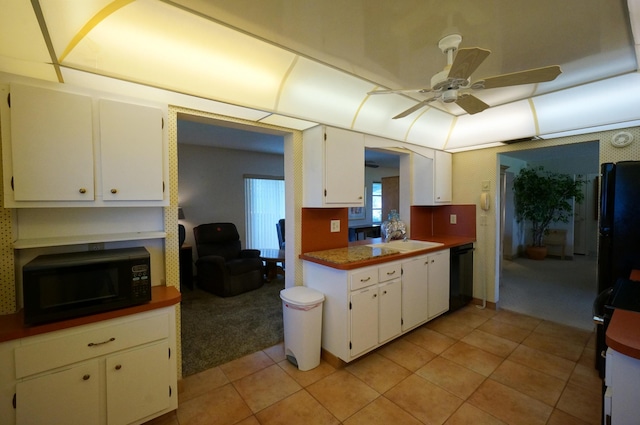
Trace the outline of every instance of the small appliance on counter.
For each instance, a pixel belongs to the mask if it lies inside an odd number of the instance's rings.
[[[123,308],[145,303],[151,300],[150,254],[144,247],[45,255],[38,256],[23,267],[23,281],[24,319],[25,325],[35,325]]]

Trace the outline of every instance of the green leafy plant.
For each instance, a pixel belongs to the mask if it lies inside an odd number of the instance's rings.
[[[547,171],[541,166],[523,168],[515,178],[513,185],[515,197],[515,213],[518,221],[526,220],[532,223],[532,246],[539,247],[543,246],[543,237],[552,222],[568,223],[573,211],[571,199],[575,199],[576,203],[582,201],[584,197],[581,188],[584,181],[575,179],[570,175]]]

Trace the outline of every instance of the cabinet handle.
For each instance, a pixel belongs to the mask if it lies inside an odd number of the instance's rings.
[[[384,292],[383,290],[383,295],[386,295],[387,293],[386,289]]]
[[[391,272],[387,272],[387,275],[390,276],[394,274],[395,274],[396,271],[395,270]]]
[[[120,370],[122,369],[122,365],[121,364],[117,364],[115,367],[115,370]]]
[[[115,341],[115,338],[113,337],[109,339],[101,342],[97,342],[97,343],[92,342],[88,344],[88,347],[98,346],[101,345],[111,342]]]
[[[89,380],[90,378],[90,374],[86,374],[81,378],[85,381]]]
[[[87,192],[86,188],[80,188],[79,191],[79,193],[84,194]]]
[[[376,293],[377,294],[373,294],[373,298],[376,298],[378,294]]]
[[[119,191],[118,190],[114,188],[109,191],[113,194],[115,194]]]
[[[372,277],[367,277],[366,279],[362,279],[359,281],[363,282],[366,282],[370,280],[371,278]]]

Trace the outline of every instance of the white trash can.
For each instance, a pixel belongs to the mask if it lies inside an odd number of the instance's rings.
[[[322,312],[322,304],[324,300],[324,294],[310,288],[302,286],[295,286],[281,291],[280,296],[283,302],[284,347],[286,356],[289,361],[298,367],[299,371],[306,371],[316,367],[320,364],[321,346]]]

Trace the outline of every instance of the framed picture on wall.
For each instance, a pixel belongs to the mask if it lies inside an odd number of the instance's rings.
[[[348,210],[348,218],[351,219],[365,219],[366,217],[366,198],[367,200],[366,191],[366,187],[365,187],[363,192],[365,201],[365,206],[359,207],[350,207]]]
[[[365,208],[363,207],[350,207],[348,211],[348,218],[351,219],[363,219],[366,217]]]

